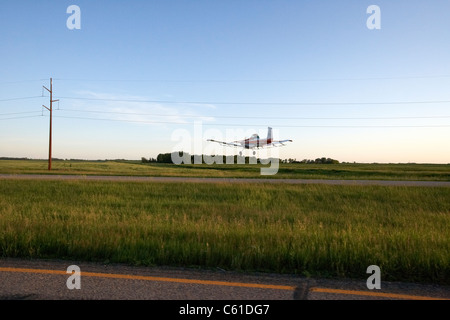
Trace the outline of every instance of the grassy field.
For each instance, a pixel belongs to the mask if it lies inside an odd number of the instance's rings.
[[[360,179],[383,180],[423,180],[450,181],[450,165],[428,164],[287,164],[281,163],[277,175],[261,176],[260,172],[261,164],[235,165],[209,165],[205,164],[199,165],[182,165],[151,163],[142,164],[138,161],[53,161],[51,174],[111,175],[167,176],[196,177],[213,177],[268,178],[320,179]],[[29,160],[0,160],[0,173],[27,174],[48,174],[47,161]]]
[[[61,181],[34,181],[0,180],[0,257],[54,258],[149,265],[193,266],[231,270],[291,273],[309,276],[330,276],[367,278],[366,269],[372,263],[381,267],[382,280],[424,281],[445,284],[450,284],[450,188],[300,185],[240,184],[150,183],[127,182]],[[153,166],[136,164],[137,174],[141,174]]]

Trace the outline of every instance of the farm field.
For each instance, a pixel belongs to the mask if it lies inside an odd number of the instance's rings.
[[[318,164],[280,163],[278,174],[265,176],[260,175],[260,169],[267,166],[256,164],[238,165],[216,164],[212,165],[204,164],[179,165],[159,163],[143,163],[136,161],[53,161],[52,171],[47,171],[47,161],[41,160],[0,160],[0,174],[45,174],[74,175],[113,175],[132,176],[203,177],[242,178],[266,178],[275,179],[279,178],[300,179],[341,179],[382,180],[413,180],[436,181],[450,181],[450,165],[446,164]]]
[[[208,184],[196,183],[163,183],[76,181],[0,180],[0,257],[7,257],[68,259],[109,263],[119,262],[137,265],[167,265],[245,271],[256,271],[297,274],[307,276],[344,277],[366,277],[366,267],[374,264],[380,266],[383,280],[417,281],[450,284],[450,188],[304,185],[285,185],[233,183]],[[151,166],[136,164],[136,168],[151,168]],[[118,173],[122,164],[113,163]]]

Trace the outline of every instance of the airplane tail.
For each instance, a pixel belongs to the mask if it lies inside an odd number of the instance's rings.
[[[268,127],[267,143],[268,144],[272,143],[273,139],[272,128],[270,127]]]

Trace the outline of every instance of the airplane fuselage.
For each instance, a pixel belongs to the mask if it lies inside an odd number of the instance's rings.
[[[256,134],[251,137],[242,141],[241,142],[242,147],[246,149],[250,149],[263,147],[268,145],[272,143],[272,139],[271,138],[265,139],[260,139],[259,135],[256,135]]]

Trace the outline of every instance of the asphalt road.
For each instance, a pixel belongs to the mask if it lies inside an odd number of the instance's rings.
[[[450,299],[450,286],[426,284],[400,283],[381,281],[381,289],[368,290],[365,278],[360,280],[350,279],[314,279],[291,275],[267,274],[247,274],[218,270],[204,270],[181,268],[143,267],[134,267],[126,265],[111,264],[107,265],[75,261],[0,259],[0,299],[5,300],[148,300],[238,300],[242,301],[289,300],[423,300]],[[79,267],[80,275],[77,280],[73,271],[67,271],[68,267],[74,265]],[[80,288],[75,287],[79,284]]]
[[[204,183],[263,183],[308,184],[343,185],[367,186],[371,185],[380,186],[414,186],[437,187],[450,187],[450,181],[404,181],[382,180],[337,180],[315,179],[296,179],[246,178],[203,178],[181,177],[154,177],[132,176],[106,176],[84,175],[49,175],[27,174],[13,175],[15,174],[0,174],[0,179],[39,180],[75,180],[114,181],[153,182],[181,182]]]

